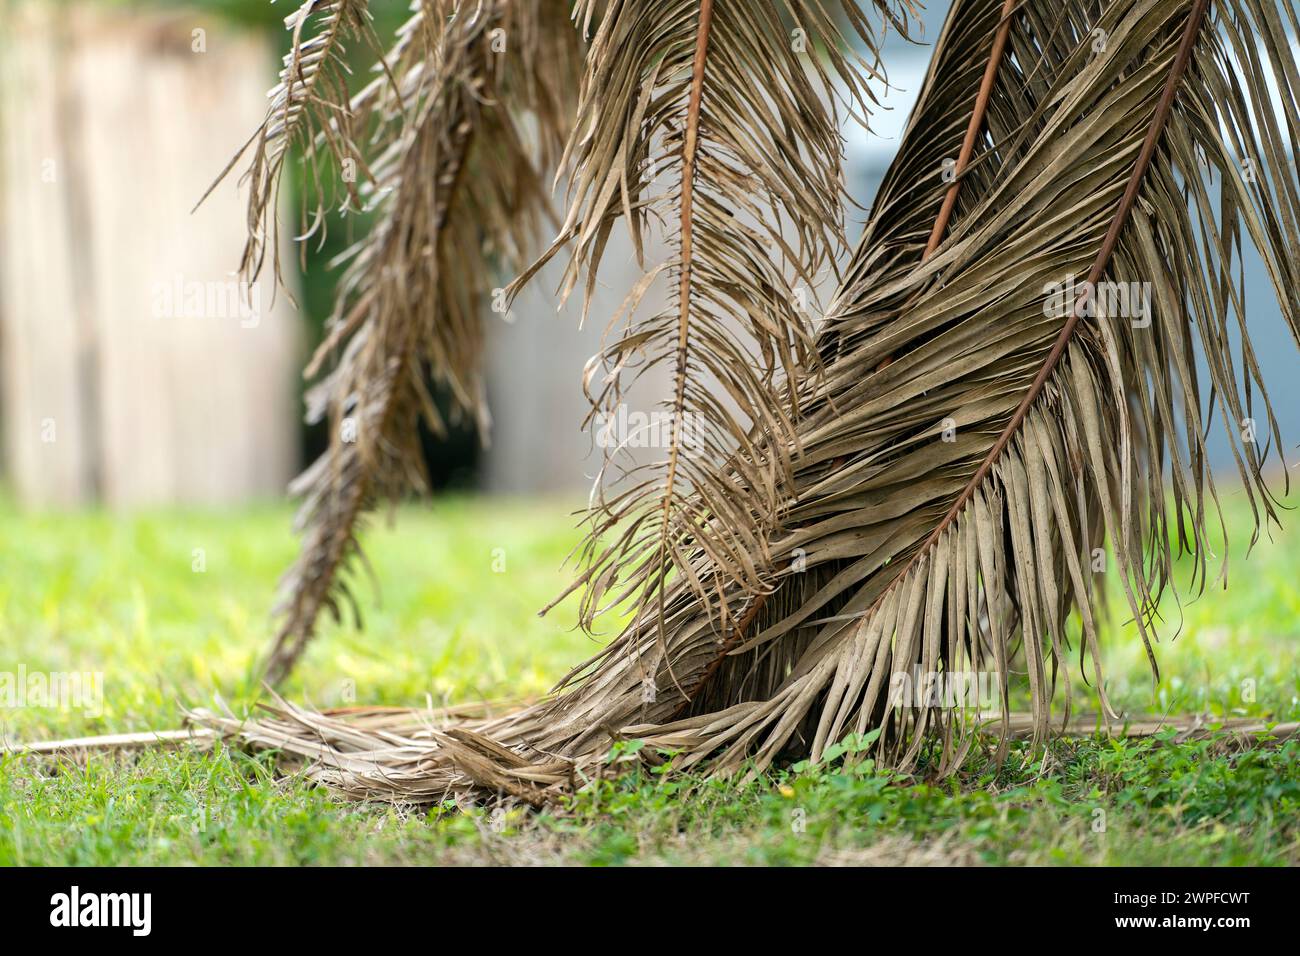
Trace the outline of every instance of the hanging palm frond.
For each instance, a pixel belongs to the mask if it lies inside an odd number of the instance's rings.
[[[412,793],[505,791],[534,803],[578,784],[618,738],[678,752],[677,766],[729,772],[796,754],[816,759],[847,734],[878,730],[876,757],[910,767],[935,740],[934,768],[951,773],[969,751],[980,712],[992,705],[1006,718],[1012,667],[1024,667],[1031,710],[1026,729],[1040,743],[1049,731],[1057,681],[1068,684],[1072,643],[1107,712],[1098,649],[1100,573],[1117,576],[1142,641],[1154,639],[1157,601],[1171,581],[1175,556],[1190,557],[1194,592],[1209,585],[1208,529],[1217,501],[1204,450],[1213,416],[1221,419],[1258,522],[1276,517],[1262,470],[1278,438],[1250,346],[1239,266],[1246,241],[1258,250],[1291,331],[1300,344],[1300,311],[1289,295],[1300,283],[1300,185],[1293,159],[1300,141],[1300,76],[1288,31],[1300,21],[1292,0],[956,0],[940,38],[923,88],[829,319],[817,336],[818,375],[798,379],[794,437],[775,430],[754,440],[754,460],[717,466],[721,476],[785,454],[791,466],[775,483],[782,524],[752,555],[772,583],[757,595],[737,581],[702,601],[693,582],[713,579],[715,554],[689,541],[690,568],[663,589],[661,622],[639,618],[603,653],[571,674],[555,698],[524,710],[419,729],[420,717],[377,733],[281,708],[283,719],[241,728],[246,739],[301,740],[321,780],[379,799],[410,799]],[[996,676],[994,693],[954,702],[898,698],[899,681],[984,674]],[[409,769],[418,750],[422,781],[387,779],[389,763]],[[235,723],[206,715],[204,720],[232,731]]]
[[[377,224],[351,252],[328,335],[308,369],[313,375],[329,352],[342,349],[336,368],[309,394],[309,420],[330,422],[330,448],[292,488],[305,499],[297,524],[304,537],[300,558],[282,582],[282,624],[266,673],[276,681],[290,669],[313,633],[322,608],[338,616],[340,597],[356,605],[344,575],[346,559],[358,553],[359,518],[379,500],[392,500],[426,485],[418,422],[440,435],[446,428],[427,383],[431,382],[449,395],[452,416],[468,417],[485,437],[489,423],[481,375],[484,317],[493,302],[493,277],[502,266],[519,268],[548,207],[541,166],[562,142],[567,116],[562,106],[565,79],[580,51],[563,22],[562,2],[444,0],[426,5],[404,29],[395,58],[400,96],[375,83],[366,94],[392,101],[373,108],[395,132],[371,162],[374,180],[369,196],[378,209]],[[519,125],[526,114],[537,120],[534,133]]]
[[[1105,5],[970,0],[955,4],[900,151],[881,189],[848,282],[818,343],[825,373],[804,399],[784,533],[769,545],[788,562],[778,569],[777,600],[730,594],[740,626],[721,634],[681,586],[676,591],[669,662],[655,677],[670,725],[628,729],[733,767],[754,755],[762,767],[787,747],[816,758],[846,733],[883,730],[879,745],[893,763],[910,767],[933,730],[944,739],[943,767],[961,763],[974,714],[991,707],[1005,715],[1013,657],[1023,657],[1037,740],[1045,738],[1057,679],[1068,689],[1072,640],[1107,712],[1097,647],[1097,569],[1117,575],[1148,651],[1160,595],[1171,580],[1175,553],[1191,555],[1194,591],[1207,586],[1207,523],[1216,506],[1204,451],[1210,414],[1219,412],[1257,518],[1276,517],[1261,467],[1278,437],[1250,348],[1242,286],[1234,274],[1244,237],[1260,251],[1292,331],[1300,334],[1300,314],[1286,292],[1300,277],[1293,249],[1300,197],[1292,156],[1298,131],[1295,62],[1276,4],[1264,0],[1132,2]],[[950,686],[988,672],[995,677],[993,699],[903,706],[890,693],[920,676]],[[652,637],[639,628],[611,655],[657,659]],[[958,144],[972,127],[979,129],[969,168]],[[1235,369],[1230,330],[1241,333],[1240,370]],[[1212,392],[1198,380],[1197,354],[1207,366]],[[941,243],[933,239],[947,208],[952,220]],[[636,681],[629,673],[622,705],[636,699]],[[945,169],[961,176],[945,187]]]
[[[359,522],[374,505],[426,485],[418,428],[421,420],[437,435],[446,429],[432,386],[445,393],[453,420],[468,419],[486,437],[488,418],[481,377],[483,317],[493,303],[493,277],[500,268],[520,269],[548,206],[542,171],[557,158],[571,114],[565,102],[580,51],[563,0],[423,0],[402,29],[371,83],[351,97],[343,80],[342,41],[365,17],[359,5],[308,3],[289,21],[295,40],[266,122],[255,138],[246,271],[260,268],[287,148],[297,143],[314,170],[306,190],[316,196],[314,212],[304,216],[304,240],[323,228],[329,187],[314,158],[326,151],[333,159],[327,175],[345,182],[344,211],[374,213],[374,226],[340,258],[347,263],[326,335],[306,373],[314,378],[331,359],[334,366],[308,393],[308,421],[329,423],[329,448],[291,487],[304,501],[296,523],[303,539],[300,557],[282,581],[281,624],[266,672],[276,682],[292,667],[326,609],[338,618],[344,601],[356,609],[345,567],[359,552]],[[304,41],[301,31],[314,21],[320,32]]]
[[[324,225],[326,188],[338,182],[356,197],[355,176],[343,178],[339,171],[365,162],[356,140],[355,111],[349,93],[347,56],[349,43],[358,39],[377,49],[367,0],[308,0],[284,20],[291,37],[290,51],[285,54],[279,83],[267,96],[272,101],[262,124],[233,158],[200,201],[200,205],[251,148],[252,158],[243,179],[248,185],[247,223],[248,235],[241,259],[240,276],[249,283],[257,279],[269,251],[279,282],[278,233],[279,184],[285,163],[294,147],[302,152],[307,178],[320,189],[310,232]]]
[[[670,394],[662,403],[663,461],[625,464],[622,455],[643,436],[611,434],[593,498],[580,576],[569,591],[585,586],[580,620],[588,629],[600,611],[632,604],[643,614],[662,615],[661,592],[671,569],[688,570],[684,541],[709,551],[714,578],[694,582],[698,598],[730,581],[756,593],[767,587],[756,565],[777,508],[777,478],[789,469],[788,454],[766,459],[755,454],[755,433],[793,438],[798,393],[794,387],[813,363],[810,291],[844,245],[841,102],[865,124],[873,100],[868,81],[879,76],[877,65],[853,54],[835,19],[821,3],[718,3],[708,0],[614,0],[605,5],[588,54],[575,127],[563,168],[572,171],[570,211],[553,248],[516,284],[516,288],[568,243],[574,249],[560,289],[563,300],[583,282],[587,310],[610,234],[624,218],[644,273],[613,320],[604,349],[589,364],[583,385],[592,407],[586,425],[609,429],[637,379],[661,368],[671,376]],[[854,0],[832,4],[874,54],[878,32]],[[647,269],[645,247],[659,222],[667,236],[669,258]],[[672,288],[666,307],[644,316],[639,308],[661,276]],[[713,466],[741,447],[748,451],[734,473],[719,481]],[[586,27],[596,18],[596,2],[578,0],[573,17]],[[876,0],[886,19],[904,28],[885,0]],[[702,516],[721,513],[729,520],[709,523]]]

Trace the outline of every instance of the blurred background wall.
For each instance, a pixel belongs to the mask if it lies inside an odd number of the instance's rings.
[[[136,10],[103,3],[7,3],[0,37],[0,419],[3,423],[5,479],[23,503],[38,505],[220,503],[279,495],[299,462],[298,375],[302,323],[283,295],[274,301],[269,281],[244,289],[233,275],[243,240],[243,211],[234,188],[222,190],[193,214],[191,210],[232,150],[260,120],[274,56],[270,36],[190,11]]]
[[[213,503],[278,497],[292,474],[324,446],[324,434],[301,425],[301,362],[328,315],[337,276],[326,264],[349,243],[346,225],[336,222],[320,247],[288,250],[284,258],[301,310],[264,282],[251,290],[237,289],[235,275],[244,232],[242,196],[232,177],[193,215],[192,205],[261,120],[287,40],[281,20],[297,6],[254,0],[138,0],[3,0],[0,14],[0,480],[25,504]],[[582,370],[627,290],[639,275],[625,230],[615,229],[588,326],[579,329],[580,302],[560,308],[554,296],[563,262],[552,263],[503,318],[484,306],[489,329],[488,388],[495,422],[487,449],[468,431],[426,445],[434,484],[509,494],[582,494],[601,460],[583,420]],[[850,194],[867,206],[896,147],[948,6],[946,0],[931,0],[918,46],[891,35],[884,50],[891,81],[870,133],[846,123]],[[1300,427],[1300,390],[1293,348],[1258,260],[1246,250],[1252,330],[1291,457]],[[378,35],[388,38],[406,13],[406,2],[375,2]],[[628,400],[632,408],[652,410],[666,382],[648,381]],[[285,223],[296,222],[296,177],[287,178]],[[1232,468],[1223,443],[1213,438],[1216,465]],[[856,239],[865,211],[852,210],[850,233]],[[301,250],[307,270],[296,273]]]

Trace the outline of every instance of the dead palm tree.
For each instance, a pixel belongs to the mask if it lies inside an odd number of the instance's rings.
[[[574,249],[565,289],[591,282],[609,231],[621,217],[638,237],[661,218],[675,237],[668,262],[647,267],[587,384],[596,408],[615,404],[634,369],[666,364],[673,372],[668,411],[704,420],[704,440],[689,448],[677,431],[667,457],[596,499],[580,578],[584,623],[611,606],[632,612],[627,629],[539,704],[502,714],[316,716],[281,702],[270,717],[244,723],[206,713],[201,718],[311,760],[319,778],[365,795],[409,801],[489,789],[537,803],[572,785],[622,737],[723,773],[797,754],[819,758],[833,741],[870,732],[876,757],[906,768],[928,752],[941,773],[959,767],[977,737],[977,711],[1000,702],[1006,743],[1007,678],[1014,666],[1028,673],[1033,737],[1047,737],[1057,681],[1069,686],[1071,644],[1107,713],[1098,648],[1094,550],[1107,546],[1147,652],[1176,554],[1191,556],[1194,590],[1207,585],[1207,527],[1218,505],[1204,450],[1213,411],[1223,419],[1257,523],[1276,518],[1262,467],[1278,437],[1249,344],[1238,264],[1245,241],[1258,249],[1296,341],[1300,190],[1293,159],[1300,134],[1292,0],[956,0],[936,44],[924,85],[826,319],[813,326],[793,305],[792,285],[833,260],[840,222],[839,138],[827,101],[829,74],[782,42],[792,22],[812,35],[866,113],[865,64],[842,56],[832,20],[817,0],[780,6],[749,0],[582,0],[574,17],[593,32],[565,160],[574,199],[555,246]],[[372,488],[390,489],[397,459],[332,450],[312,477],[308,545],[290,589],[294,654],[331,591],[360,509],[328,505],[359,476]],[[333,406],[361,405],[387,369],[405,369],[414,395],[417,363],[445,377],[437,352],[374,333],[404,315],[420,343],[444,336],[437,311],[355,269],[344,294],[367,307],[341,310],[338,337],[366,335],[343,356],[367,355],[374,373],[339,380]],[[995,672],[1000,700],[899,709],[888,698],[896,675]],[[398,128],[384,154],[399,164],[413,153],[399,91],[427,73],[408,46],[404,68],[388,70],[380,128]],[[514,4],[426,4],[425,64],[481,11],[514,9]],[[336,103],[304,139],[328,146],[378,98],[354,110]],[[669,309],[646,319],[633,307],[661,271],[678,291]],[[653,158],[672,186],[656,195],[643,172]],[[485,188],[475,175],[446,194],[452,204]],[[844,0],[851,23],[870,39],[863,12]],[[392,423],[391,441],[409,440],[410,417]]]

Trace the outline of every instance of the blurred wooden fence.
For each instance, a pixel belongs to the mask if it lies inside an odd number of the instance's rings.
[[[189,211],[234,150],[260,121],[276,60],[266,43],[196,14],[108,10],[102,5],[27,2],[0,7],[0,398],[5,480],[28,505],[211,503],[279,495],[296,462],[299,319],[283,295],[273,298],[269,281],[241,290],[234,275],[243,239],[243,211],[234,183],[225,184],[196,214]]]

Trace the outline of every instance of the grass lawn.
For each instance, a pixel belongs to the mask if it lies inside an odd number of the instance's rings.
[[[933,863],[1300,864],[1300,746],[1295,742],[1237,752],[1218,741],[1179,743],[1165,740],[1059,742],[1045,757],[1018,747],[1000,770],[974,766],[963,778],[937,785],[872,769],[790,768],[745,786],[647,775],[600,782],[563,808],[541,815],[408,811],[350,803],[276,772],[273,758],[232,751],[151,750],[70,760],[0,756],[0,864],[690,863]],[[266,647],[273,585],[295,551],[287,507],[221,513],[23,515],[3,503],[0,522],[0,673],[102,672],[101,712],[0,704],[0,734],[11,741],[177,727],[177,701],[205,705],[217,691],[237,709],[252,699],[252,662]],[[348,702],[409,704],[537,694],[597,646],[573,627],[571,604],[540,620],[534,613],[566,580],[561,564],[577,536],[562,505],[455,499],[403,510],[395,528],[378,521],[366,539],[379,590],[359,575],[365,631],[329,625],[285,691],[322,707]],[[1219,586],[1181,607],[1167,599],[1161,683],[1154,687],[1139,644],[1116,603],[1105,643],[1112,702],[1134,715],[1190,712],[1300,720],[1300,518],[1245,555],[1251,524],[1242,496],[1225,494],[1232,541],[1228,593]],[[1093,709],[1085,687],[1075,687],[1077,708]]]

